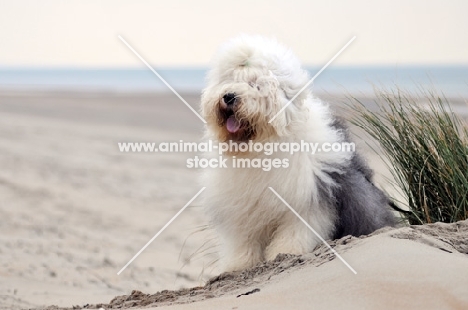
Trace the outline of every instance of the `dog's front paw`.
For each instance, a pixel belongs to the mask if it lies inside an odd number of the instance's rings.
[[[266,261],[270,261],[276,259],[276,258],[278,255],[279,254],[302,254],[302,251],[297,250],[295,249],[291,249],[289,246],[288,248],[284,247],[270,246],[266,248],[264,256]]]
[[[255,243],[250,243],[246,242],[244,243],[238,244],[235,246],[229,247],[229,251],[225,255],[223,261],[223,271],[229,272],[234,271],[243,270],[254,266],[263,260],[262,255],[261,248]]]
[[[273,239],[269,246],[265,249],[264,256],[267,261],[274,260],[278,254],[294,254],[298,255],[300,254],[304,254],[308,252],[307,239],[302,240],[292,239],[278,238],[280,239]]]
[[[250,268],[254,266],[261,261],[260,259],[256,259],[252,257],[247,257],[243,256],[245,257],[241,257],[234,259],[233,259],[226,263],[223,269],[224,272],[230,272],[242,270]]]

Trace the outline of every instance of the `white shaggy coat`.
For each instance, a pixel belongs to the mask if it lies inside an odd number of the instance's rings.
[[[223,155],[228,158],[228,168],[218,169],[205,169],[202,178],[202,185],[206,187],[204,205],[212,225],[219,235],[222,248],[221,257],[223,271],[240,270],[254,265],[263,260],[272,260],[280,253],[300,254],[312,251],[319,241],[314,235],[267,187],[272,187],[325,239],[333,238],[338,214],[331,200],[321,199],[319,186],[331,188],[336,185],[331,175],[342,173],[341,169],[350,165],[353,154],[348,152],[322,152],[314,154],[300,152],[290,155],[285,153],[273,154],[270,158],[289,158],[289,168],[273,168],[267,172],[257,168],[232,168],[232,157],[257,158],[269,157],[261,153],[247,153]],[[202,95],[201,112],[207,122],[205,138],[222,142],[250,138],[255,142],[299,142],[303,140],[316,143],[331,143],[345,141],[345,132],[331,125],[334,121],[327,105],[314,98],[308,90],[303,91],[271,124],[267,123],[311,79],[292,52],[275,41],[256,36],[241,36],[230,41],[222,47],[214,58],[207,85]],[[227,93],[236,93],[235,117],[249,130],[245,137],[228,132],[219,110],[226,106],[222,96]]]

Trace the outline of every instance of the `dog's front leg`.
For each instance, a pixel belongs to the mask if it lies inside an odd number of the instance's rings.
[[[296,219],[290,218],[289,220],[279,226],[275,232],[270,243],[265,250],[265,260],[274,260],[279,253],[298,254],[304,254],[310,252],[317,245],[317,241],[312,235],[311,231],[302,223]]]
[[[227,236],[221,237],[224,245],[223,257],[220,259],[223,263],[223,271],[231,271],[242,270],[251,267],[255,265],[263,260],[262,252],[262,248],[259,242],[247,236],[241,235],[230,235],[229,237]]]

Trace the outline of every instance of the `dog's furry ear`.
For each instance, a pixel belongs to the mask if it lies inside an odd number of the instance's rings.
[[[289,104],[287,108],[280,113],[279,114],[280,109],[289,103],[290,99],[289,99],[283,95],[278,98],[280,104],[275,106],[277,107],[274,115],[279,113],[276,117],[271,123],[274,128],[277,135],[281,137],[286,136],[290,134],[290,124],[294,122],[294,119],[296,115],[297,111],[293,111],[297,109],[293,103]]]
[[[271,123],[279,137],[289,135],[293,131],[295,127],[302,123],[306,122],[308,114],[306,110],[308,110],[306,104],[305,104],[307,100],[311,95],[309,91],[305,90],[296,96],[300,89],[295,93],[289,89],[289,92],[280,87],[278,90],[277,100],[280,102],[276,105],[277,109],[274,114],[275,116],[280,110],[280,109],[287,105],[287,107],[279,114],[276,117]]]

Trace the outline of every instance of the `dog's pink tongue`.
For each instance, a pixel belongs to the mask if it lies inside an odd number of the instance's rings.
[[[226,126],[227,130],[231,133],[233,133],[237,132],[240,128],[240,122],[236,119],[234,115],[232,115],[227,119]]]

